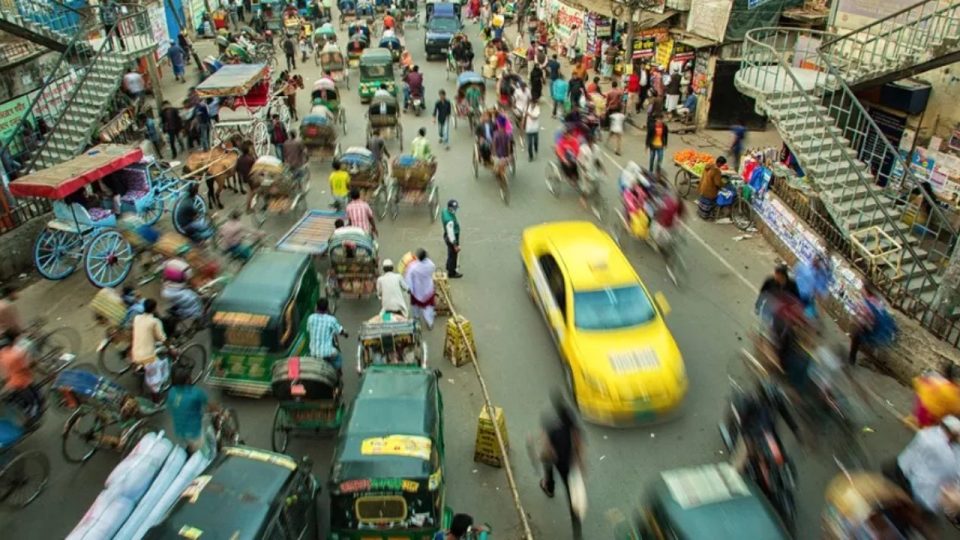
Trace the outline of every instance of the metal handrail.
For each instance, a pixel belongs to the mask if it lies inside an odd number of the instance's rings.
[[[11,146],[17,144],[27,118],[32,115],[37,104],[43,97],[43,89],[67,74],[65,70],[60,69],[65,66],[72,67],[69,60],[84,56],[80,54],[81,45],[87,46],[86,35],[78,33],[71,42],[67,50],[61,54],[57,63],[38,92],[31,101],[29,106],[0,152],[5,152],[11,156],[15,155],[11,150]],[[119,32],[123,22],[137,18],[147,16],[148,11],[141,9],[134,10],[132,5],[127,7],[132,11],[117,18],[117,23],[108,34],[104,34],[104,38],[96,52],[79,68],[83,70],[82,76],[62,104],[57,115],[57,121],[62,119],[84,87],[84,83],[90,75],[90,66],[94,65],[103,55],[106,50],[113,51],[111,44]],[[50,143],[58,127],[55,121],[48,134],[36,148],[32,150],[29,162],[22,164],[21,172],[29,172]]]
[[[84,25],[85,15],[75,8],[57,0],[18,0],[15,4],[16,9],[14,13],[20,18],[66,36],[80,32]],[[63,28],[56,28],[52,21],[61,20],[64,11],[72,13],[76,18],[76,23]],[[50,12],[51,5],[56,6],[60,11]],[[43,16],[42,13],[48,13],[53,16]]]
[[[781,97],[800,98],[811,111],[816,111],[821,105],[811,97],[810,92],[823,92],[826,85],[831,81],[852,96],[842,79],[838,79],[838,71],[833,67],[825,80],[820,81],[820,71],[812,89],[805,89],[795,75],[790,65],[784,59],[784,54],[794,51],[779,51],[756,36],[768,37],[772,32],[775,37],[783,33],[798,34],[797,30],[766,27],[752,30],[745,35],[743,62],[748,67],[756,69],[759,74],[764,67],[776,66],[785,75],[785,82],[792,83],[793,88],[790,92],[777,82],[784,82],[784,79],[774,81],[775,94]],[[853,158],[843,151],[841,158],[848,162],[854,169],[856,178],[861,185],[867,188],[866,193],[875,204],[884,223],[891,225],[893,232],[901,243],[901,248],[909,252],[913,259],[913,266],[919,268],[926,282],[933,285],[937,284],[935,278],[925,266],[910,242],[894,218],[890,216],[884,205],[890,203],[879,198],[872,183],[865,180],[862,170]],[[848,148],[849,144],[845,143],[830,127],[836,127],[833,121],[820,114],[806,116],[806,122],[812,122],[809,127],[825,129],[827,137],[839,148]],[[879,137],[892,151],[892,147],[872,120],[869,125],[879,133]],[[907,165],[902,164],[904,173],[912,178]],[[820,163],[823,158],[818,157],[813,160],[813,165]],[[816,51],[812,51],[818,61],[823,57]],[[854,97],[853,102],[869,117]],[[811,168],[811,162],[801,164],[805,168]],[[831,204],[827,204],[832,213],[836,211]],[[893,152],[894,159],[899,159],[899,153]],[[840,215],[834,218],[843,223]],[[765,74],[770,71],[764,71],[764,80],[762,84],[766,82]],[[819,34],[823,36],[823,32],[808,32]],[[932,208],[940,209],[933,203]]]

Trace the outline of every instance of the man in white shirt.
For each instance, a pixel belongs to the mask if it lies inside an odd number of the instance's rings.
[[[131,70],[123,76],[122,80],[124,89],[133,99],[138,99],[145,93],[145,85],[144,80],[141,74],[134,70]]]
[[[946,416],[941,420],[941,424],[920,430],[909,444],[899,455],[896,462],[896,469],[893,473],[894,480],[905,487],[916,502],[929,512],[942,513],[942,496],[945,491],[956,489],[960,484],[960,421],[956,416]]]
[[[408,311],[405,297],[405,293],[409,290],[407,284],[401,275],[394,271],[394,265],[391,259],[385,259],[383,262],[383,274],[377,280],[376,285],[377,295],[381,302],[381,311],[397,314],[407,317]]]
[[[524,113],[524,125],[527,142],[527,147],[529,160],[532,162],[538,153],[539,147],[540,115],[541,113],[538,100],[531,100]]]
[[[613,144],[615,153],[617,156],[621,155],[622,135],[624,130],[625,114],[619,110],[609,114],[610,132],[608,139],[608,143]]]
[[[158,357],[156,353],[158,346],[164,343],[167,339],[161,320],[156,316],[157,302],[152,299],[146,299],[144,303],[144,313],[135,316],[132,325],[132,335],[131,358],[134,364],[144,369],[146,384],[151,391],[156,401],[169,376],[169,368],[167,359]]]

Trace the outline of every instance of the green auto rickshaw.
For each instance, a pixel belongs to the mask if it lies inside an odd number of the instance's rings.
[[[382,84],[386,85],[388,91],[396,98],[397,92],[393,68],[393,58],[390,50],[383,48],[370,48],[363,51],[359,64],[360,75],[359,94],[362,102],[366,103],[370,101],[376,91]]]
[[[308,459],[298,462],[288,456],[258,449],[237,446],[225,448],[214,460],[205,471],[191,482],[165,517],[148,531],[144,538],[155,540],[182,540],[186,538],[205,538],[308,540],[318,540],[323,537],[319,531],[317,500],[321,485],[310,470],[311,465]]]
[[[216,299],[211,307],[211,339],[212,361],[207,383],[237,394],[252,397],[261,397],[270,390],[273,362],[301,354],[307,349],[306,318],[314,312],[321,288],[310,255],[265,249],[257,252]]]
[[[726,462],[664,471],[651,487],[643,507],[638,509],[632,521],[615,511],[611,515],[614,519],[614,539],[619,540],[652,540],[666,538],[709,538],[713,540],[736,540],[750,538],[770,540],[787,540],[792,537],[757,485]]]
[[[437,532],[448,527],[452,513],[445,505],[444,455],[442,401],[438,385],[438,372],[414,366],[375,366],[366,369],[340,432],[329,476],[330,500],[330,540],[363,540],[432,539]]]

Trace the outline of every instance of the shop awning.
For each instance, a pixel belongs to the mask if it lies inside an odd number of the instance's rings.
[[[628,14],[628,9],[625,3],[614,0],[563,0],[563,2],[570,5],[575,8],[585,11],[593,12],[608,18],[624,20]],[[634,21],[640,24],[645,28],[660,25],[678,13],[676,10],[665,9],[663,14],[647,11],[640,11],[635,14]],[[620,13],[619,17],[613,13],[615,8]]]
[[[718,45],[718,43],[712,40],[688,33],[679,31],[671,31],[671,34],[675,42],[683,44],[695,49],[699,49]]]
[[[635,13],[634,22],[639,24],[643,28],[655,27],[663,24],[676,15],[679,12],[669,9],[665,9],[663,13],[658,13],[647,11],[641,11],[636,14]]]

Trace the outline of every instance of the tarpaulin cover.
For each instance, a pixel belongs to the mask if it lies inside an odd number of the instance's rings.
[[[803,0],[734,0],[732,10],[726,29],[726,41],[738,41],[743,40],[747,32],[756,28],[776,26],[784,9],[803,5]]]
[[[30,174],[11,182],[9,186],[11,194],[15,196],[26,196],[53,199],[62,199],[89,184],[99,180],[112,173],[140,161],[144,157],[141,148],[122,145],[104,144],[97,146],[70,160]]]
[[[196,88],[198,96],[202,98],[211,97],[242,96],[246,94],[259,82],[269,75],[269,67],[265,64],[229,64],[224,66],[205,80]]]

